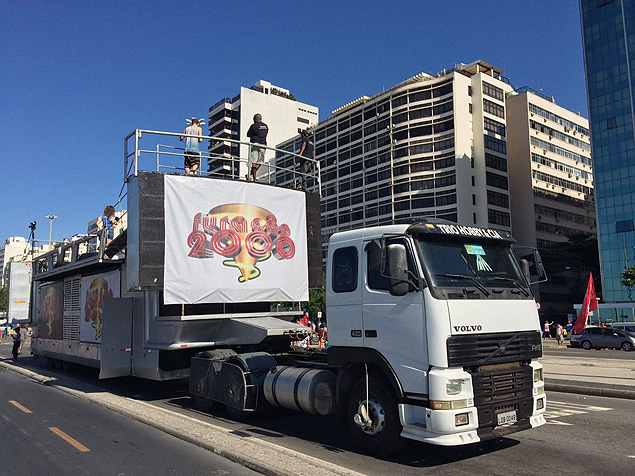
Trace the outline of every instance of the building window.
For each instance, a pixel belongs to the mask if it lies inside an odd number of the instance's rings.
[[[472,114],[473,113],[472,104],[473,103],[469,103],[468,105],[469,109],[469,114]]]
[[[635,230],[634,226],[634,222],[631,218],[630,220],[617,221],[616,224],[616,233],[621,233],[633,231]]]
[[[505,117],[504,107],[501,105],[495,103],[486,99],[483,99],[483,104],[484,112],[491,114],[504,119]]]
[[[492,168],[503,171],[507,172],[507,159],[487,153],[485,153],[485,158],[486,166]]]
[[[474,194],[472,194],[472,202],[475,207],[476,204],[476,195]]]
[[[488,222],[491,224],[509,227],[510,225],[510,214],[508,213],[496,210],[488,209]]]
[[[504,94],[502,89],[492,85],[491,84],[487,82],[483,82],[483,92],[484,94],[500,101],[504,101]]]
[[[509,196],[505,194],[493,191],[487,190],[487,203],[491,205],[497,206],[503,208],[509,208]]]
[[[616,117],[611,117],[607,119],[607,129],[615,129],[617,126]]]
[[[487,149],[504,154],[506,154],[506,142],[489,136],[484,134],[484,144]]]
[[[505,124],[499,122],[491,119],[487,117],[484,117],[484,127],[485,129],[501,136],[506,136],[506,128]]]
[[[475,213],[473,213],[473,224],[476,224],[477,222],[477,214]]]
[[[507,190],[508,188],[508,180],[505,176],[494,173],[488,171],[486,174],[486,181],[487,185],[497,188]]]
[[[468,95],[471,96],[472,96],[472,86],[470,85],[468,85]]]

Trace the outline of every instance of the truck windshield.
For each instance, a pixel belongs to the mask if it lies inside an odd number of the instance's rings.
[[[419,237],[416,241],[421,254],[428,279],[434,287],[445,287],[474,288],[489,296],[490,290],[507,289],[516,292],[525,296],[529,295],[526,281],[516,260],[511,250],[510,243],[502,240],[481,240],[469,237],[441,237],[433,235]]]

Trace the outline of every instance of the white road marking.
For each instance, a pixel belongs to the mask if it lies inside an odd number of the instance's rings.
[[[573,425],[571,423],[567,423],[557,420],[558,418],[565,417],[593,412],[606,411],[612,410],[612,408],[587,405],[576,403],[570,403],[554,401],[547,401],[547,408],[544,414],[545,419],[547,420],[547,424],[567,426]]]

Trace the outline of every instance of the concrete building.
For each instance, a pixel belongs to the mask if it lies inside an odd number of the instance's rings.
[[[556,104],[555,99],[531,88],[523,87],[506,95],[507,112],[510,191],[513,235],[519,244],[544,250],[551,248],[555,243],[568,241],[568,237],[579,234],[596,235],[595,209],[591,153],[588,120]],[[553,318],[566,322],[566,315],[573,312],[572,286],[584,289],[588,280],[588,271],[575,268],[549,277],[549,281],[540,285],[538,297],[544,311]]]
[[[580,0],[580,6],[583,40],[583,48],[590,120],[599,236],[601,270],[605,302],[622,302],[629,301],[627,290],[621,283],[621,274],[625,268],[635,264],[635,146],[635,95],[633,90],[635,83],[635,0]],[[629,321],[635,313],[631,309]]]
[[[9,237],[3,246],[0,246],[0,264],[1,268],[0,281],[0,285],[3,286],[7,284],[7,267],[9,262],[14,261],[32,261],[33,258],[45,253],[50,250],[48,243],[32,247],[30,242],[23,237]]]
[[[394,223],[415,217],[434,216],[463,224],[511,230],[507,158],[505,94],[513,90],[501,70],[481,60],[468,65],[461,64],[435,75],[421,73],[373,97],[364,96],[334,111],[332,116],[311,129],[315,144],[315,157],[320,163],[321,181],[322,232],[324,246],[333,232],[358,227]],[[300,139],[296,137],[277,145],[282,149],[298,152]],[[276,184],[294,186],[295,177],[289,173],[276,175]],[[295,161],[291,155],[279,154],[275,162],[281,167],[292,167]]]
[[[319,108],[297,101],[289,90],[273,85],[269,81],[260,80],[251,88],[241,87],[238,95],[231,99],[223,98],[209,108],[208,127],[210,136],[244,141],[248,141],[247,132],[256,113],[260,113],[269,130],[267,141],[270,148],[286,140],[319,121]],[[229,142],[220,141],[211,143],[209,149],[208,171],[214,173],[229,173],[236,177],[243,177],[247,172],[248,145],[239,147]],[[227,160],[231,157],[239,157],[243,160],[238,168],[238,163]],[[273,160],[273,151],[266,151],[265,161]],[[269,172],[268,167],[262,167],[258,173],[265,174]]]

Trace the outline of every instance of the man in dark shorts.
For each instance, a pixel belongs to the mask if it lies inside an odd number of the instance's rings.
[[[185,141],[184,167],[187,175],[194,175],[200,166],[200,156],[199,143],[203,142],[203,138],[187,137]],[[199,121],[195,116],[191,120],[191,125],[186,128],[183,133],[185,135],[193,135],[202,136],[202,130],[199,125]],[[180,136],[178,140],[183,141],[184,136]]]
[[[255,114],[253,118],[254,123],[252,124],[247,132],[247,137],[249,137],[251,143],[248,164],[253,181],[256,182],[256,175],[257,171],[265,161],[265,148],[267,144],[266,140],[268,132],[268,127],[262,120],[261,114]],[[246,179],[249,180],[249,170]]]

